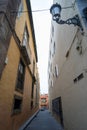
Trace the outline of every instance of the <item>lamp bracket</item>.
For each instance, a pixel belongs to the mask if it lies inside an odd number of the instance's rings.
[[[83,30],[79,17],[78,15],[75,15],[75,16],[66,20],[56,19],[55,20],[58,24],[67,24],[70,25],[73,24],[74,26],[79,26],[81,28],[81,30]],[[54,20],[54,19],[53,20]]]

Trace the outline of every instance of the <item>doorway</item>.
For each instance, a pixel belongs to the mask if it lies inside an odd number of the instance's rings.
[[[62,102],[61,97],[59,97],[52,100],[52,110],[54,114],[56,114],[57,117],[58,115],[58,119],[59,119],[62,126],[64,127],[63,118],[62,104]]]

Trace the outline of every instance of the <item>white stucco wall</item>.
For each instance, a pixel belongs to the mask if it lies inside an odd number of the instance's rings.
[[[84,35],[81,34],[81,29],[80,31],[78,27],[74,27],[74,25],[58,25],[56,22],[52,21],[52,25],[54,26],[54,34],[53,38],[51,35],[52,41],[51,45],[50,48],[51,51],[51,47],[55,40],[56,46],[56,52],[54,56],[50,59],[50,63],[52,63],[52,71],[50,71],[50,76],[49,83],[50,85],[51,80],[53,80],[53,86],[49,85],[49,92],[50,98],[50,102],[54,99],[61,96],[62,100],[62,104],[64,121],[65,130],[86,130],[87,128],[87,84],[87,29],[82,20],[83,19],[81,19],[83,27],[84,27]],[[74,16],[75,14],[79,14],[78,9],[76,3],[75,4],[74,8],[70,8],[65,10],[62,10],[62,13],[61,18],[64,19]],[[57,2],[63,7],[70,6],[75,2],[75,0],[69,1],[71,0],[54,0],[54,3]],[[58,77],[54,76],[53,77],[54,69],[54,68],[57,63],[58,67],[59,73]],[[79,54],[79,50],[78,52],[76,48],[77,46],[79,41],[83,41],[81,42],[82,50],[82,54]],[[78,77],[81,73],[82,73],[84,77],[80,80],[75,83],[74,84],[74,79]],[[69,54],[67,58],[66,55],[66,54],[69,49]]]

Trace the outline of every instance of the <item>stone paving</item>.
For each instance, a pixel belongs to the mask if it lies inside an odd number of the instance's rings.
[[[55,120],[53,116],[52,117],[48,110],[43,110],[45,111],[40,111],[37,115],[27,127],[28,128],[23,129],[26,130],[64,130],[59,123]]]

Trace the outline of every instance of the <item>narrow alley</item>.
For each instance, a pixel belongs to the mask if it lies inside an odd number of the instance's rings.
[[[0,0],[0,130],[87,130],[87,0],[24,0]]]
[[[23,129],[26,130],[63,130],[63,129],[59,123],[57,123],[57,122],[54,118],[53,116],[52,118],[52,116],[48,110],[43,110],[45,111],[39,111],[39,113],[37,115],[27,127],[28,128]]]

